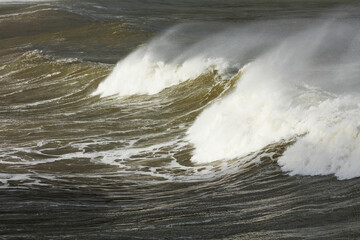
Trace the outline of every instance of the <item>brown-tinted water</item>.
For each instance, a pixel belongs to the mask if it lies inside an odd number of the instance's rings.
[[[355,1],[199,1],[113,1],[107,0],[65,1],[2,1],[0,7],[0,237],[4,239],[301,239],[354,239],[360,235],[359,128],[360,124],[359,87],[360,60],[359,7]]]

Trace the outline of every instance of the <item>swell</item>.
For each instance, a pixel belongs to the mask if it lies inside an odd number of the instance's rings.
[[[59,183],[68,184],[69,179],[76,179],[79,183],[83,181],[89,185],[98,184],[97,178],[104,180],[127,176],[127,182],[182,181],[192,181],[213,176],[213,166],[195,166],[189,161],[191,148],[183,139],[187,127],[203,107],[230,87],[226,81],[220,82],[215,71],[201,75],[194,81],[189,81],[165,90],[157,96],[141,96],[125,98],[120,101],[114,97],[101,98],[90,95],[110,71],[112,65],[81,61],[77,59],[62,59],[51,57],[40,51],[31,51],[17,56],[11,55],[0,70],[1,83],[8,87],[1,90],[1,122],[3,127],[1,133],[5,140],[0,147],[3,187],[45,186]],[[89,169],[95,171],[89,174]]]
[[[73,136],[75,132],[84,132],[80,129],[75,129],[80,125],[70,119],[72,115],[82,114],[84,107],[97,101],[88,97],[95,87],[110,70],[108,65],[80,61],[75,59],[58,59],[45,55],[40,51],[31,51],[18,56],[14,55],[8,56],[8,61],[3,61],[3,65],[0,71],[0,83],[7,87],[1,89],[1,134],[4,140],[1,145],[1,162],[4,179],[13,179],[23,181],[31,175],[37,184],[42,175],[34,174],[35,169],[30,166],[59,160],[63,154],[72,152],[73,148],[68,144],[66,139]],[[79,138],[84,137],[78,134]],[[3,56],[2,60],[7,59]]]
[[[4,9],[0,16],[0,30],[2,33],[0,37],[0,54],[3,56],[14,53],[37,50],[41,50],[58,57],[63,58],[76,58],[88,61],[107,63],[113,63],[121,56],[127,54],[138,45],[148,39],[151,33],[143,31],[141,28],[123,19],[101,20],[91,14],[92,12],[82,8],[57,2],[47,3],[29,5],[20,5],[9,10]]]
[[[85,23],[91,20],[85,18],[80,15],[66,9],[63,9],[55,5],[45,4],[41,4],[39,5],[34,5],[26,6],[20,5],[18,9],[10,11],[6,13],[1,14],[0,19],[0,28],[2,31],[1,39],[12,38],[16,37],[17,38],[28,35],[37,35],[47,33],[56,32],[67,27],[74,27],[83,25]],[[40,28],[36,26],[42,26]]]
[[[1,90],[1,102],[4,107],[15,108],[36,106],[43,104],[50,104],[55,101],[58,103],[72,102],[76,100],[84,99],[94,86],[109,72],[109,65],[86,62],[82,62],[76,59],[58,59],[44,55],[41,51],[35,50],[23,54],[14,58],[14,55],[9,56],[12,58],[9,62],[5,62],[0,71],[2,84],[4,84],[8,87]]]

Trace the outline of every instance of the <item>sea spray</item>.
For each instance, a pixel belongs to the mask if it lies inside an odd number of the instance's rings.
[[[93,95],[100,95],[103,97],[112,95],[125,96],[140,94],[154,94],[158,93],[164,89],[188,80],[192,80],[203,74],[211,72],[216,72],[221,79],[231,78],[245,64],[255,56],[265,51],[268,46],[274,44],[281,35],[277,29],[270,33],[266,28],[266,24],[256,24],[257,32],[251,31],[247,27],[241,28],[224,25],[194,24],[184,24],[172,28],[153,40],[139,48],[117,63],[111,74],[100,84]]]
[[[213,71],[222,72],[226,69],[228,64],[220,58],[216,59],[206,59],[201,57],[190,59],[180,64],[172,64],[154,60],[151,56],[145,55],[140,56],[136,54],[132,56],[130,56],[119,63],[117,65],[111,74],[107,77],[105,81],[100,84],[94,95],[100,94],[103,97],[116,94],[120,96],[127,96],[137,94],[154,94],[158,93],[164,89],[178,84],[187,80],[194,79],[205,73]]]
[[[297,139],[277,161],[283,170],[295,174],[335,174],[340,180],[360,176],[359,153],[359,124],[360,114],[359,99],[360,39],[357,25],[349,21],[333,20],[314,21],[310,27],[306,21],[299,21],[297,31],[292,30],[287,23],[280,21],[242,26],[233,26],[220,30],[204,32],[202,36],[193,39],[189,37],[196,31],[189,25],[175,27],[141,47],[117,64],[112,73],[102,82],[94,93],[103,96],[115,95],[154,94],[185,81],[195,79],[206,72],[214,71],[223,79],[232,79],[244,65],[243,74],[229,94],[222,95],[202,112],[187,132],[187,140],[195,147],[191,161],[201,164],[219,160],[239,158],[258,151],[271,144]],[[191,35],[183,34],[188,29]]]
[[[271,144],[298,138],[284,153],[278,160],[279,165],[286,171],[295,174],[315,175],[334,174],[340,179],[346,179],[360,176],[360,114],[359,79],[353,77],[359,68],[359,55],[355,56],[354,51],[359,53],[359,36],[356,31],[347,25],[336,23],[327,23],[318,27],[312,28],[285,39],[276,47],[256,59],[247,67],[237,85],[236,89],[229,95],[217,101],[202,112],[188,131],[188,139],[195,147],[193,154],[192,161],[199,164],[218,160],[231,159],[245,156],[250,153],[258,151]],[[338,58],[330,53],[341,54],[342,58]],[[341,73],[341,80],[336,73]],[[345,42],[339,41],[347,37]]]

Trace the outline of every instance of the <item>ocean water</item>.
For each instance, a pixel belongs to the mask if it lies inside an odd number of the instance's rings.
[[[317,0],[312,1],[288,0],[225,1],[211,0],[197,1],[179,0],[173,1],[57,0],[49,1],[0,1],[0,239],[355,239],[360,237],[360,6],[357,1]]]

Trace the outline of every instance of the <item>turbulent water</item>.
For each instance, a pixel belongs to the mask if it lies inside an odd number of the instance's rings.
[[[360,236],[360,7],[355,1],[214,1],[140,1],[85,0],[81,1],[6,1],[0,1],[0,235],[4,239],[304,239],[353,239]]]

